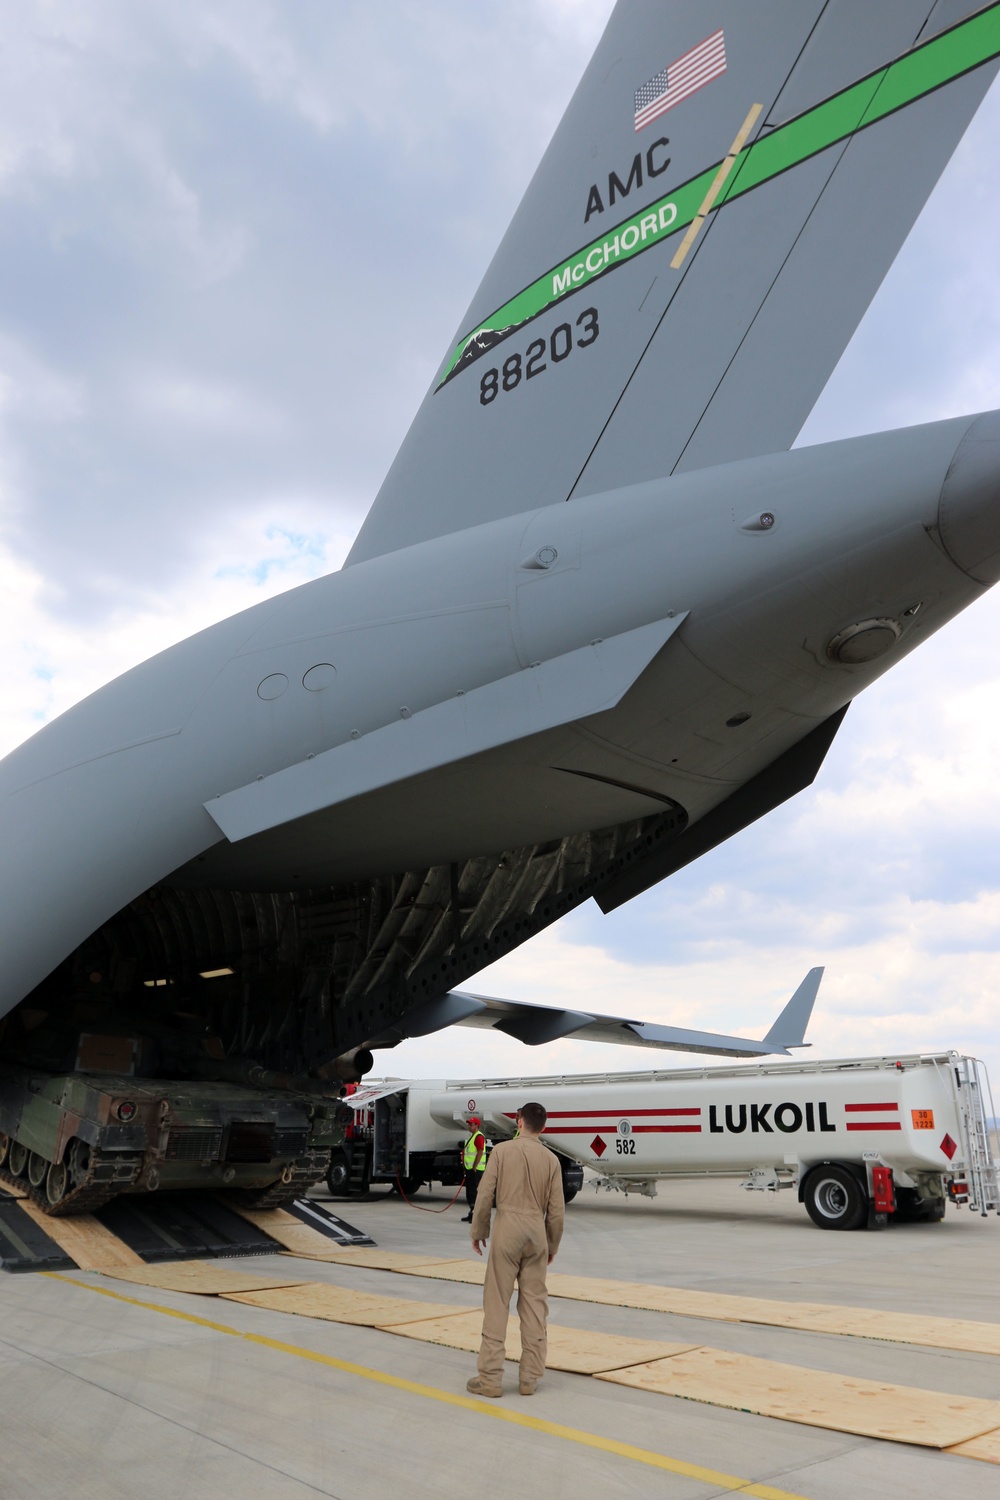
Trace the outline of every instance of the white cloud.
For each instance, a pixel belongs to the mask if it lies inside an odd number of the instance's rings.
[[[184,429],[197,429],[209,433],[236,435],[253,433],[279,437],[287,433],[290,425],[287,414],[234,384],[202,379],[194,374],[161,372],[136,373],[127,379],[124,396],[144,418],[175,428],[183,441]]]
[[[242,515],[238,524],[219,528],[205,526],[193,540],[190,569],[168,594],[137,579],[125,607],[110,610],[98,625],[82,635],[73,622],[50,613],[47,580],[8,551],[0,547],[0,627],[5,645],[5,708],[0,724],[0,755],[7,753],[41,725],[102,684],[181,639],[251,605],[339,567],[353,538],[326,528],[329,508],[321,498],[274,497],[271,505]],[[269,520],[274,512],[284,516],[281,526]]]

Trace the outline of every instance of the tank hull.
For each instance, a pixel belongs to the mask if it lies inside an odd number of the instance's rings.
[[[0,1176],[32,1197],[47,1213],[91,1212],[118,1194],[197,1189],[234,1191],[259,1206],[272,1206],[300,1195],[325,1173],[331,1151],[344,1137],[336,1118],[337,1101],[213,1081],[150,1079],[107,1073],[44,1074],[14,1065],[0,1065]]]

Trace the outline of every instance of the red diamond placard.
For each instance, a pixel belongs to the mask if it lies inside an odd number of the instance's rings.
[[[957,1144],[947,1132],[940,1144],[940,1148],[950,1161],[954,1156],[957,1149]]]
[[[598,1158],[602,1157],[607,1148],[605,1141],[597,1134],[590,1144],[591,1149]]]

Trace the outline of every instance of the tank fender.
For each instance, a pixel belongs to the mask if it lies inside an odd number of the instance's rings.
[[[53,1161],[61,1113],[60,1107],[42,1094],[36,1093],[26,1081],[16,1078],[12,1080],[3,1079],[3,1085],[7,1092],[6,1108],[0,1114],[0,1128],[4,1133],[49,1160]]]

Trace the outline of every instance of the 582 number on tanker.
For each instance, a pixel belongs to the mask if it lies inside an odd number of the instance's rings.
[[[576,349],[585,349],[596,341],[600,333],[598,310],[590,306],[578,316],[574,325],[565,322],[555,326],[547,341],[539,337],[529,344],[524,354],[517,352],[510,355],[500,367],[492,367],[483,374],[480,384],[480,405],[489,406],[501,392],[510,393],[524,381],[531,380],[554,365],[562,363]]]

